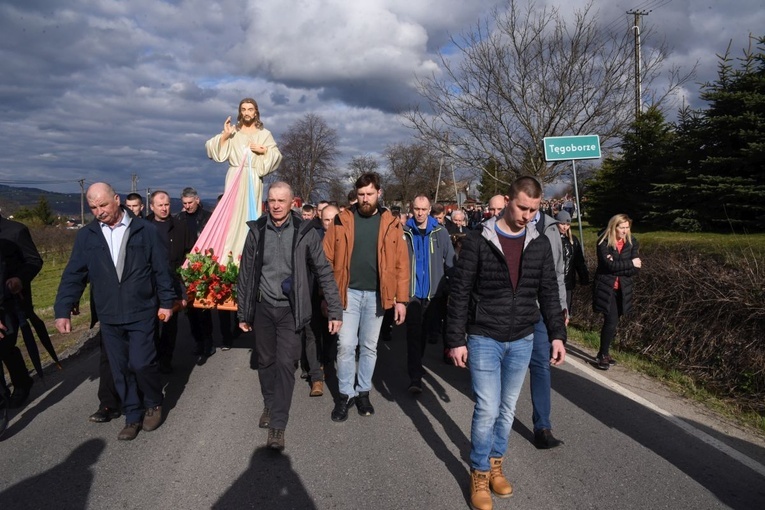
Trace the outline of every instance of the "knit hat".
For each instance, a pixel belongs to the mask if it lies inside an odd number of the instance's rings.
[[[566,211],[560,211],[555,217],[555,219],[561,223],[566,224],[570,224],[571,222],[571,215]]]

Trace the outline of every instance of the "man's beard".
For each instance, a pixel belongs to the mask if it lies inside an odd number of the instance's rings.
[[[377,208],[377,202],[373,203],[358,203],[357,206],[360,214],[365,216],[369,216],[373,215]]]

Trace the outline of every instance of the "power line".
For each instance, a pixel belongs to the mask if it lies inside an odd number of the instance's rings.
[[[647,0],[636,6],[631,11],[637,11],[654,10],[663,7],[673,1],[671,0]],[[624,17],[620,15],[605,24],[603,28],[604,31],[611,31],[616,30],[619,25],[620,24],[625,22]]]

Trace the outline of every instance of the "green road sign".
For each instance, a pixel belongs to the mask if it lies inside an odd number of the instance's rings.
[[[599,139],[599,135],[586,135],[580,136],[545,137],[543,140],[545,156],[546,161],[576,160],[579,159],[597,159],[601,157],[601,153]]]

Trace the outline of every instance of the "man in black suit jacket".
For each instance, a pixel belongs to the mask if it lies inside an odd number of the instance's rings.
[[[196,345],[194,354],[200,356],[197,364],[203,364],[207,358],[215,352],[212,336],[212,318],[210,309],[188,307],[187,312],[193,337]],[[184,221],[189,232],[191,245],[193,246],[211,217],[211,213],[203,208],[197,191],[191,187],[187,187],[182,191],[181,198],[184,210],[176,215],[176,219]]]
[[[95,219],[78,232],[70,259],[62,275],[54,307],[57,329],[62,333],[71,332],[70,313],[79,301],[89,278],[92,298],[101,326],[102,339],[126,418],[126,426],[118,435],[119,440],[133,440],[140,430],[152,431],[162,424],[162,387],[157,366],[154,332],[158,315],[168,321],[173,315],[172,308],[176,296],[169,267],[167,254],[155,226],[144,220],[131,216],[120,204],[120,198],[109,184],[95,183],[88,190],[86,197]]]
[[[170,197],[168,193],[158,189],[151,194],[149,206],[152,212],[147,216],[147,220],[154,224],[158,231],[168,253],[168,260],[176,294],[176,301],[185,302],[186,298],[183,283],[177,271],[184,263],[186,256],[192,248],[187,227],[183,221],[173,218],[170,213]],[[178,327],[178,316],[174,314],[171,319],[163,323],[159,323],[155,341],[157,352],[160,372],[168,374],[172,372],[172,357],[175,346]]]

